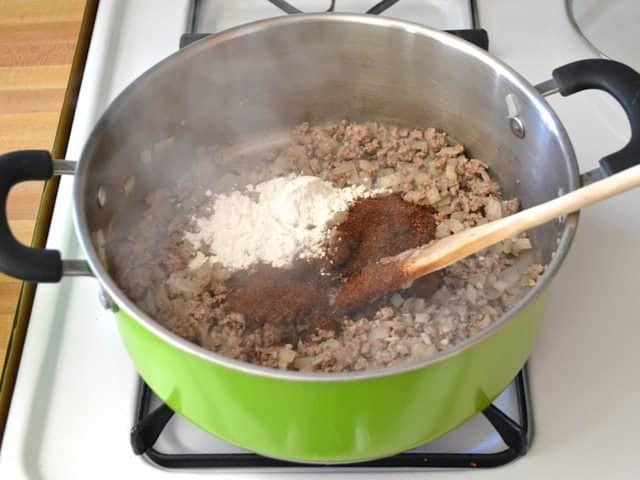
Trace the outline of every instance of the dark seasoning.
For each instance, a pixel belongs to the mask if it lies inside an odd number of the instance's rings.
[[[526,365],[514,379],[519,421],[514,420],[493,404],[488,406],[482,413],[502,439],[507,448],[497,453],[437,453],[407,452],[377,460],[359,463],[322,466],[312,466],[272,459],[253,453],[192,453],[170,454],[157,450],[154,445],[175,413],[164,403],[151,411],[151,401],[154,394],[141,379],[134,423],[129,437],[135,454],[142,455],[157,465],[168,469],[201,468],[259,468],[298,469],[302,467],[318,470],[329,469],[335,470],[407,468],[424,470],[432,468],[486,468],[504,465],[525,454],[530,446],[533,434],[532,423],[532,410],[528,388],[527,370]],[[470,0],[474,30],[448,31],[483,48],[488,49],[487,31],[475,28],[477,23],[475,2]],[[191,19],[188,32],[179,39],[181,48],[207,35],[194,33],[199,1],[193,0],[192,5]],[[383,0],[372,6],[366,13],[371,14],[380,14],[400,0]],[[287,13],[302,13],[299,9],[284,0],[265,0],[270,2]],[[327,11],[334,11],[336,2],[331,0]]]

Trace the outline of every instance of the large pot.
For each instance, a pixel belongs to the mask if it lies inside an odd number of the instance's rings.
[[[548,265],[542,279],[511,312],[491,327],[451,349],[415,363],[384,369],[349,374],[309,374],[264,368],[219,356],[172,334],[133,304],[120,290],[100,260],[91,233],[106,229],[120,216],[140,209],[142,198],[171,172],[187,169],[198,145],[241,143],[255,149],[302,121],[323,121],[347,118],[441,127],[489,164],[509,196],[518,196],[527,207],[579,187],[580,178],[572,146],[562,125],[542,95],[559,91],[563,96],[591,87],[611,92],[627,111],[633,131],[640,125],[640,109],[634,104],[640,87],[640,75],[624,65],[604,60],[585,60],[556,69],[540,91],[491,55],[454,36],[409,23],[364,15],[314,14],[276,18],[236,28],[201,41],[165,59],[134,82],[113,103],[96,126],[75,169],[74,198],[74,224],[91,272],[112,304],[122,337],[140,375],[172,409],[207,431],[227,441],[268,456],[297,461],[326,463],[359,461],[391,455],[439,437],[485,408],[510,382],[530,355],[540,323],[547,289],[568,252],[577,224],[577,214],[545,225],[531,232],[537,260]],[[10,234],[4,213],[0,219],[0,270],[27,281],[56,282],[66,273],[76,273],[77,263],[61,261],[58,252],[31,249],[17,243]],[[52,174],[72,170],[73,164],[53,161],[45,151],[25,151],[0,156],[0,209],[3,213],[8,189],[21,180],[50,178]],[[173,135],[181,155],[156,155],[155,174],[144,173],[139,153],[151,143]],[[639,145],[630,142],[626,149],[601,161],[606,174],[621,170],[631,164],[632,152],[640,159]],[[122,196],[122,186],[131,175],[137,177],[135,195]]]

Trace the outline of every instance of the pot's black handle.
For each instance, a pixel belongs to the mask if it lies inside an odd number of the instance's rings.
[[[565,96],[587,89],[596,89],[605,91],[613,96],[623,108],[628,118],[631,129],[631,138],[624,148],[601,159],[600,164],[602,171],[608,176],[640,163],[640,74],[633,69],[626,65],[615,61],[602,59],[587,59],[574,62],[555,69],[552,74],[560,93]]]
[[[8,153],[0,155],[0,271],[12,277],[32,282],[58,282],[62,276],[62,263],[60,252],[53,250],[30,248],[18,242],[13,235],[9,227],[6,208],[8,193],[13,186],[20,182],[30,180],[47,180],[53,176],[53,165],[50,153],[42,150],[27,150]]]

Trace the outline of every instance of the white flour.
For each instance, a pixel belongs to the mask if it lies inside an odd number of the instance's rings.
[[[295,260],[321,257],[324,253],[324,242],[336,214],[346,211],[354,200],[372,195],[364,186],[337,188],[317,177],[311,176],[292,176],[280,177],[247,188],[244,192],[234,191],[228,195],[221,194],[213,197],[212,216],[195,219],[196,233],[185,233],[185,238],[205,254],[199,253],[192,261],[190,266],[195,269],[205,261],[219,262],[230,271],[244,269],[259,262],[278,267],[287,267]]]

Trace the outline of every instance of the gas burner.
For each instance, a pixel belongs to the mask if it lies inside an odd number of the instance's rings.
[[[216,33],[241,24],[288,14],[331,12],[367,14],[378,15],[383,14],[396,18],[405,19],[434,28],[445,29],[476,29],[479,24],[476,0],[450,0],[446,2],[439,0],[360,0],[305,0],[240,0],[232,2],[220,0],[191,0],[190,5],[186,33],[190,34],[201,33]]]
[[[267,0],[275,6],[279,8],[286,13],[290,14],[305,13],[305,12],[299,9],[287,2],[283,0]],[[335,0],[331,0],[330,5],[325,12],[333,12],[335,8]],[[395,0],[394,3],[399,0]]]
[[[377,15],[385,11],[400,0],[382,0],[367,10],[365,13]],[[290,14],[305,13],[305,12],[290,4],[290,3],[283,0],[267,0],[271,3],[286,13]],[[330,5],[326,11],[327,12],[331,12],[335,11],[336,2],[335,0],[331,0]]]

